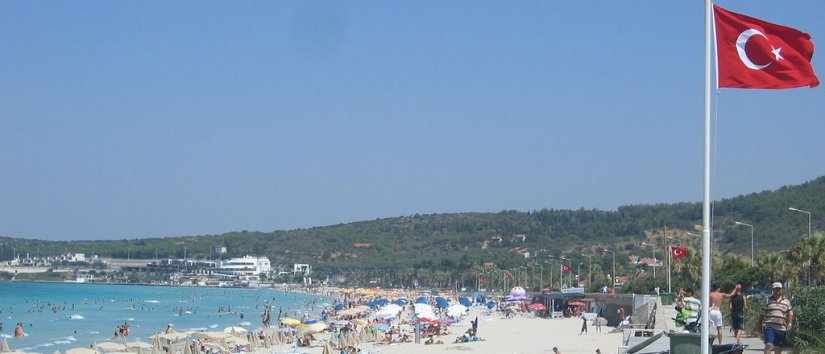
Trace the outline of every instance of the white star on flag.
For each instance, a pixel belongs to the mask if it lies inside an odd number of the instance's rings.
[[[772,48],[771,52],[774,54],[776,60],[782,60],[784,59],[780,53],[782,49],[781,47],[779,48]]]

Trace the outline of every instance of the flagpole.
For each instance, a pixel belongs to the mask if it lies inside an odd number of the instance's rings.
[[[713,4],[712,0],[705,0],[705,106],[704,169],[704,190],[703,213],[703,234],[702,247],[703,251],[702,262],[702,303],[701,326],[701,354],[710,354],[709,331],[710,282],[711,274],[711,221],[710,197],[711,159],[711,105],[712,89],[711,82],[712,56],[712,38]]]

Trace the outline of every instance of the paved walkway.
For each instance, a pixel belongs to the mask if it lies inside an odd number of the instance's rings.
[[[676,316],[674,307],[671,305],[662,305],[660,298],[657,303],[658,307],[656,315],[656,329],[661,329],[667,331],[674,329],[674,325],[673,320]],[[747,345],[746,353],[764,353],[764,344],[761,338],[758,337],[742,336],[742,344]],[[729,326],[725,326],[723,329],[723,344],[731,344],[735,343],[735,339]],[[792,353],[792,350],[784,350],[783,353]]]

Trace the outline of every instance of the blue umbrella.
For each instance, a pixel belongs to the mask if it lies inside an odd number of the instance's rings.
[[[380,298],[382,299],[376,299],[371,301],[368,305],[368,306],[372,308],[376,308],[384,306],[388,304],[389,304],[389,300],[384,298]]]
[[[489,309],[494,309],[492,308],[496,307],[496,302],[491,300],[492,301],[487,302],[486,307]]]
[[[446,299],[442,297],[436,297],[435,302],[436,300],[436,306],[442,308],[448,308],[449,306],[449,301]]]
[[[407,300],[403,298],[396,299],[393,303],[397,305],[402,306],[407,304]]]
[[[420,297],[416,298],[415,303],[418,304],[426,304],[428,303],[427,298],[422,296],[423,297]]]
[[[336,304],[335,306],[335,310],[338,311],[342,310],[346,307],[342,304]]]
[[[312,319],[308,319],[303,321],[304,324],[312,324],[318,322],[318,320]]]
[[[459,299],[459,303],[467,307],[471,307],[472,306],[472,302],[469,298],[465,297],[460,297]]]

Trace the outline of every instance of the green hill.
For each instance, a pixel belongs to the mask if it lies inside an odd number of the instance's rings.
[[[503,211],[496,213],[463,213],[414,215],[287,231],[261,232],[233,232],[225,234],[109,241],[49,241],[13,238],[0,238],[0,259],[11,259],[13,246],[21,254],[29,253],[42,255],[75,252],[120,258],[184,257],[212,258],[216,247],[227,246],[229,257],[250,254],[268,256],[274,264],[310,263],[317,270],[394,270],[421,268],[427,269],[460,270],[491,261],[502,267],[510,267],[525,263],[525,258],[515,253],[527,250],[534,256],[538,250],[555,255],[566,254],[573,257],[596,253],[598,246],[615,247],[621,255],[644,252],[638,247],[639,241],[654,239],[666,229],[669,235],[691,242],[685,231],[694,231],[701,222],[701,203],[664,204],[623,206],[614,211],[580,209],[576,210]],[[718,201],[714,204],[716,244],[722,252],[750,254],[750,229],[733,225],[733,219],[754,223],[759,248],[763,250],[779,250],[787,248],[807,233],[807,219],[805,215],[787,211],[789,206],[813,211],[815,217],[825,212],[825,176],[810,182]],[[814,230],[822,225],[814,220]]]

